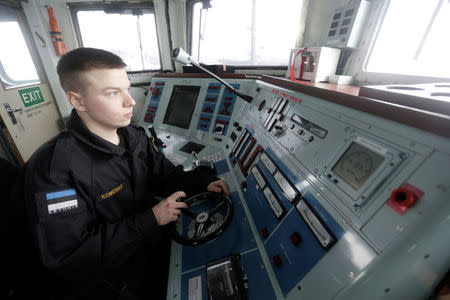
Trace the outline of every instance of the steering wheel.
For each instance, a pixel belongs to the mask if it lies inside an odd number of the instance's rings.
[[[199,245],[211,241],[221,234],[231,222],[233,211],[232,200],[227,195],[211,192],[206,192],[194,196],[184,201],[189,207],[181,210],[181,214],[172,231],[172,238],[181,245]],[[178,201],[183,201],[179,199]]]

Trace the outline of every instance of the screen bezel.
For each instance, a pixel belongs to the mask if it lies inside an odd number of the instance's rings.
[[[323,176],[326,180],[326,184],[337,194],[341,195],[341,199],[351,205],[357,204],[362,205],[367,202],[373,193],[377,191],[380,184],[385,181],[388,176],[394,171],[402,160],[400,157],[401,152],[392,145],[373,140],[361,135],[350,137],[333,159],[330,160],[328,164],[324,166],[323,172]],[[356,190],[337,174],[332,170],[342,156],[346,152],[353,142],[355,142],[368,149],[377,152],[385,158],[383,162],[378,167],[368,178],[358,191]],[[345,193],[350,199],[344,196]],[[339,190],[345,192],[342,194]],[[337,178],[337,182],[333,181]]]
[[[188,129],[192,120],[193,113],[198,100],[198,97],[201,87],[199,86],[174,85],[172,89],[171,97],[170,97],[168,105],[164,116],[163,123],[172,126],[179,128]],[[174,108],[176,103],[175,102],[176,97],[179,92],[192,92],[195,96],[195,100],[189,112],[190,116],[186,123],[182,123],[171,120],[169,120],[170,113]]]

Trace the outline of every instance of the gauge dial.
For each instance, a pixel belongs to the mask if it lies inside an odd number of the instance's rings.
[[[337,162],[331,170],[335,173],[356,190],[359,190],[382,163],[384,159],[383,156],[357,143],[353,142]]]

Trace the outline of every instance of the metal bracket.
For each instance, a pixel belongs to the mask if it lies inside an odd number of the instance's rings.
[[[4,103],[4,106],[6,111],[11,119],[11,120],[14,125],[17,124],[17,119],[15,117],[14,113],[22,111],[22,109],[20,108],[16,108],[14,109],[10,107],[9,103]]]

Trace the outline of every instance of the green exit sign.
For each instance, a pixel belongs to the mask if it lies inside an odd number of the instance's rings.
[[[25,107],[28,107],[44,102],[45,100],[40,89],[40,87],[31,87],[33,88],[29,88],[18,90],[18,92]]]

